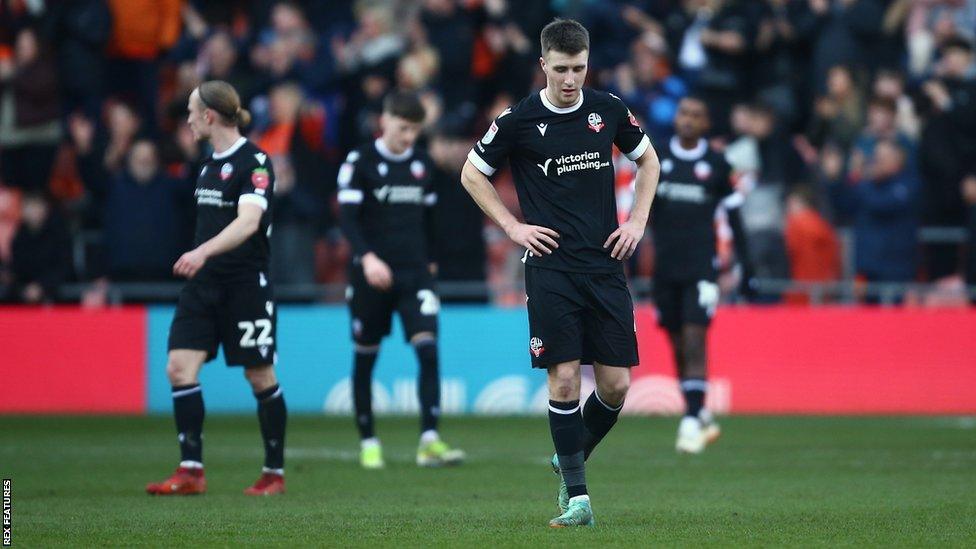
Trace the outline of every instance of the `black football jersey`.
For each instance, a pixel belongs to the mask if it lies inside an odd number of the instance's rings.
[[[661,174],[650,218],[656,254],[655,267],[658,273],[681,278],[697,279],[710,279],[715,276],[716,236],[715,216],[717,207],[724,201],[727,206],[734,207],[740,195],[736,194],[731,179],[731,168],[723,155],[711,149],[703,138],[693,150],[681,149],[677,138],[672,138],[668,146],[659,152]]]
[[[432,187],[431,162],[425,154],[412,148],[400,154],[393,154],[380,139],[350,151],[340,169],[338,177],[338,203],[359,205],[357,224],[364,241],[364,249],[354,251],[358,257],[370,250],[392,267],[426,267],[429,261],[428,244],[427,210],[436,203],[437,197]]]
[[[613,144],[631,160],[639,158],[651,143],[622,101],[612,94],[584,88],[577,104],[564,108],[556,107],[546,98],[544,90],[529,96],[500,114],[469,154],[467,159],[484,174],[491,177],[508,158],[525,222],[553,229],[560,235],[559,246],[551,255],[537,256],[526,252],[526,265],[580,273],[622,273],[622,263],[610,257],[610,250],[602,248],[607,237],[618,227],[612,158]]]
[[[215,236],[236,219],[239,203],[255,204],[264,210],[258,230],[239,246],[220,255],[209,258],[195,277],[223,282],[257,278],[259,273],[267,273],[270,256],[269,238],[271,233],[274,174],[270,158],[246,138],[242,137],[226,151],[214,154],[204,162],[199,175],[195,192],[197,211],[195,242],[197,246]]]

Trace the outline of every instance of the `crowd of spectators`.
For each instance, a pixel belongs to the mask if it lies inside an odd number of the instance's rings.
[[[468,148],[498,112],[545,83],[538,67],[538,31],[555,16],[579,18],[591,34],[589,85],[620,95],[659,147],[666,145],[678,100],[691,92],[706,99],[712,113],[712,144],[725,151],[746,200],[743,212],[759,277],[802,281],[935,282],[954,288],[976,283],[976,256],[957,240],[919,243],[919,227],[949,227],[976,243],[976,0],[0,0],[0,299],[32,303],[56,301],[65,282],[90,285],[84,301],[99,304],[109,283],[169,281],[173,260],[192,243],[195,166],[205,151],[194,141],[185,121],[188,94],[202,81],[221,78],[236,86],[255,119],[247,134],[273,158],[276,174],[272,277],[281,284],[343,283],[349,250],[335,224],[335,174],[346,151],[377,134],[382,96],[396,88],[419,92],[428,113],[422,140],[437,166],[440,279],[507,284],[518,279],[518,251],[484,219],[457,181]],[[633,170],[623,158],[618,163],[618,203],[627,207]],[[654,255],[647,241],[628,267],[637,276],[649,276]],[[518,209],[511,181],[504,173],[496,183],[508,206]]]

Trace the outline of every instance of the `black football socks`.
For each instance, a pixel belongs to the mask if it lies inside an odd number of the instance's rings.
[[[419,363],[418,396],[419,400],[421,417],[421,433],[424,433],[437,430],[440,413],[440,383],[437,342],[434,338],[418,342],[414,345]]]
[[[185,467],[198,468],[202,467],[202,430],[205,413],[201,387],[199,384],[172,386],[174,414],[181,454],[181,466]]]
[[[588,459],[594,449],[611,429],[617,421],[619,415],[623,405],[622,403],[616,407],[611,407],[599,397],[598,393],[595,389],[585,403],[582,416],[584,424],[583,441],[584,458]]]
[[[372,373],[379,351],[375,349],[367,351],[356,350],[354,356],[353,383],[353,396],[356,419],[356,423],[361,439],[365,440],[375,437],[374,420],[372,408]]]
[[[283,475],[285,434],[287,419],[287,411],[282,391],[279,385],[275,385],[254,395],[257,402],[257,410],[261,432],[265,449],[265,472],[274,472]]]
[[[584,430],[583,419],[581,414],[579,400],[564,402],[549,400],[549,420],[550,428],[563,479],[566,483],[569,496],[574,497],[587,494],[585,475],[585,462],[583,448],[583,434]]]
[[[681,379],[680,385],[686,404],[686,415],[698,418],[703,407],[707,388],[707,383],[704,379],[696,378]]]

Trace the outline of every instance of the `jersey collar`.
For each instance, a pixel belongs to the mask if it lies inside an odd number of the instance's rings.
[[[234,154],[239,148],[245,144],[247,140],[246,137],[241,136],[239,139],[226,150],[219,153],[215,151],[212,155],[213,160],[219,160],[227,158]]]
[[[708,147],[707,142],[704,138],[700,138],[695,148],[690,150],[685,149],[681,147],[680,142],[677,136],[673,136],[670,141],[669,145],[671,151],[674,156],[681,160],[688,161],[692,161],[700,159],[705,153]]]
[[[411,147],[399,154],[393,153],[384,143],[381,138],[377,138],[374,142],[374,146],[381,156],[390,161],[396,162],[403,161],[412,156],[413,152],[413,148]]]
[[[576,103],[568,107],[558,107],[551,103],[546,94],[544,88],[539,93],[543,105],[549,110],[558,114],[564,114],[571,113],[579,109],[583,103],[583,91],[581,88],[579,97]]]

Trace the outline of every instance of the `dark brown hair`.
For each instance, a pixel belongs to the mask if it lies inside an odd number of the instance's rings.
[[[383,107],[383,111],[388,114],[402,118],[414,123],[420,123],[424,121],[426,114],[424,107],[419,98],[416,94],[408,92],[394,91],[389,94],[384,98]]]
[[[576,20],[556,18],[544,27],[541,33],[541,48],[543,57],[548,51],[556,51],[570,55],[575,55],[589,48],[589,34],[585,27]]]
[[[205,107],[216,112],[227,125],[234,125],[238,127],[244,127],[250,124],[251,116],[248,110],[242,108],[240,98],[233,86],[224,81],[214,80],[202,83],[198,88],[198,96]]]

